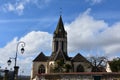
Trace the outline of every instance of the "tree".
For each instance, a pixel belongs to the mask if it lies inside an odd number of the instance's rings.
[[[91,63],[93,67],[92,68],[92,72],[101,72],[105,71],[105,68],[104,68],[106,65],[107,61],[106,57],[102,56],[103,57],[97,57],[93,56],[89,58],[89,60]]]
[[[65,67],[65,72],[69,72],[72,68],[73,67],[69,64],[65,64],[64,69]]]
[[[72,68],[70,64],[67,64],[63,61],[65,60],[60,59],[62,60],[58,60],[55,62],[55,66],[53,70],[55,71],[53,72],[69,72],[71,68]]]
[[[115,58],[111,61],[109,61],[110,67],[113,72],[120,72],[120,58],[118,57],[116,58]]]
[[[60,59],[62,60],[57,60],[55,63],[54,72],[63,72],[64,65],[64,63],[65,65],[64,60]]]

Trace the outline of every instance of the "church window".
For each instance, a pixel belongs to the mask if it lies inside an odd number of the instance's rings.
[[[58,41],[56,41],[56,52],[58,49]]]
[[[84,68],[81,64],[77,66],[77,72],[84,72]]]
[[[62,40],[62,49],[64,52],[64,42]]]
[[[40,65],[38,71],[39,74],[44,73],[45,73],[45,66],[44,65]]]

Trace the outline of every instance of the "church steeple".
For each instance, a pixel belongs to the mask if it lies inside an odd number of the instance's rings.
[[[54,32],[54,37],[60,37],[58,38],[62,37],[60,38],[65,37],[66,37],[67,33],[64,28],[64,25],[62,20],[62,16],[60,16],[56,29]]]
[[[57,60],[59,58],[60,59],[61,58],[65,60],[67,60],[68,57],[67,52],[67,33],[64,28],[64,25],[62,20],[62,16],[60,16],[56,29],[54,32],[53,42],[52,47],[52,54],[50,59],[53,60]]]

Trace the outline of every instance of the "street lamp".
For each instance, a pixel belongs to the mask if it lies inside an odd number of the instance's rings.
[[[7,66],[4,71],[5,72],[3,80],[8,80],[9,76],[9,69],[8,71]]]
[[[18,50],[19,45],[21,44],[22,49],[21,47],[21,53],[23,54],[25,50],[24,51],[25,43],[26,42],[20,41],[22,42],[18,42],[16,48],[16,54],[14,58],[9,57],[11,58],[7,61],[8,65],[10,65],[12,61],[10,60],[13,59],[15,60],[14,71],[14,80],[17,80],[18,74],[18,72],[19,66],[16,66],[17,62],[17,58]]]
[[[7,61],[8,65],[9,67],[12,61],[11,60],[11,58]]]

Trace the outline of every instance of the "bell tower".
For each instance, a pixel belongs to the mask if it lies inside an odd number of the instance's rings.
[[[68,57],[67,52],[67,33],[64,28],[64,25],[62,20],[62,16],[60,16],[56,29],[54,32],[53,36],[52,49],[52,54],[50,58],[52,60],[62,59],[67,60]]]

